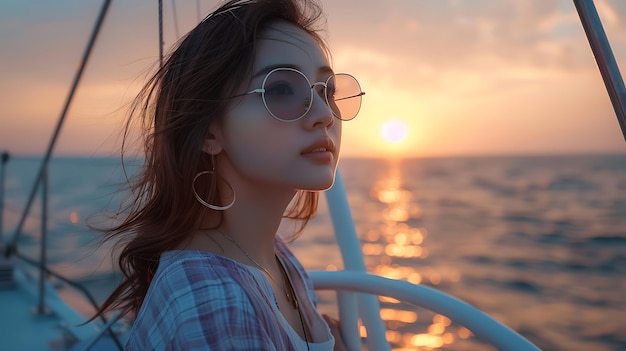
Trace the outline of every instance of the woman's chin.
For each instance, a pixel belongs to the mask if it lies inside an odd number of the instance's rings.
[[[303,190],[314,191],[324,191],[330,189],[333,185],[335,180],[335,176],[333,175],[334,176],[327,178],[329,179],[319,179],[315,182],[311,184]]]

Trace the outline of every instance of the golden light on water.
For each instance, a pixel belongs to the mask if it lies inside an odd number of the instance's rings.
[[[456,338],[455,334],[446,330],[451,324],[450,319],[437,313],[433,318],[433,322],[429,326],[426,333],[403,333],[397,330],[396,326],[408,323],[415,323],[418,319],[418,314],[414,312],[410,311],[391,309],[381,309],[381,317],[391,325],[385,333],[386,338],[389,342],[406,347],[410,347],[414,351],[414,347],[430,349],[438,349],[455,342]],[[461,327],[458,332],[460,339],[466,339],[472,335],[470,331],[465,328]],[[367,329],[359,322],[359,333],[362,338],[367,338]],[[402,347],[400,350],[406,350]]]
[[[433,272],[429,277],[430,282],[434,285],[439,285],[441,282],[441,276],[439,273]]]
[[[413,284],[420,284],[422,281],[422,276],[420,273],[416,272],[413,273],[411,273],[406,280]]]
[[[419,246],[406,246],[394,244],[388,244],[385,249],[385,254],[390,256],[410,258],[411,257],[420,257],[422,253],[422,248]]]
[[[418,334],[411,337],[410,341],[411,345],[419,347],[439,348],[443,346],[443,341],[442,337],[438,335],[424,334]]]
[[[473,335],[471,331],[468,329],[464,327],[461,327],[458,332],[459,337],[463,339],[466,339],[472,336]]]
[[[397,279],[404,280],[408,276],[414,272],[413,268],[407,267],[394,267],[386,265],[380,265],[374,268],[374,273],[387,278],[392,279]]]
[[[408,265],[406,259],[426,259],[430,253],[426,246],[428,237],[428,230],[421,226],[422,213],[418,199],[419,194],[406,188],[403,181],[399,163],[390,160],[387,171],[371,189],[370,196],[381,205],[382,220],[379,226],[375,226],[363,235],[362,249],[365,256],[371,258],[368,269],[377,275],[391,279],[404,280],[414,284],[428,284],[434,286],[447,282],[458,282],[461,278],[459,271],[452,269],[444,269],[417,264]],[[465,328],[451,325],[451,319],[436,313],[432,318],[432,323],[428,323],[429,316],[434,314],[428,310],[423,314],[395,299],[387,297],[380,297],[381,307],[380,315],[387,327],[386,336],[387,340],[394,345],[393,350],[431,350],[441,348],[472,336],[471,332]],[[360,333],[363,337],[367,335],[366,328],[360,327]]]
[[[70,213],[70,222],[74,224],[78,223],[79,219],[78,214],[76,211],[74,211]]]
[[[394,298],[382,296],[381,297],[380,295],[379,300],[384,303],[396,304],[400,303],[400,301]]]
[[[399,245],[403,245],[407,243],[407,237],[406,233],[401,232],[401,233],[396,234],[394,238],[394,242]]]
[[[418,317],[417,313],[413,311],[409,311],[383,308],[380,312],[381,316],[384,320],[391,321],[397,321],[405,323],[413,323],[417,321]]]
[[[380,244],[366,243],[362,245],[362,250],[365,256],[366,255],[373,255],[377,256],[383,254],[385,251],[385,247]]]
[[[387,330],[385,336],[386,334],[386,339],[390,342],[398,344],[402,342],[403,335],[399,332],[394,330]]]
[[[366,326],[360,325],[359,328],[359,335],[363,338],[367,338],[367,331],[365,327]]]
[[[454,334],[450,332],[446,332],[446,329],[451,323],[450,319],[442,315],[436,314],[433,318],[433,322],[427,329],[427,333],[421,333],[415,334],[407,333],[401,338],[405,346],[424,347],[430,349],[435,349],[440,348],[446,345],[452,344],[455,340]]]
[[[443,324],[437,323],[433,323],[435,324],[431,324],[428,328],[428,333],[431,334],[443,334],[444,330],[445,332],[445,327]]]
[[[405,208],[398,206],[399,207],[395,207],[385,210],[383,213],[383,218],[394,221],[398,222],[402,222],[407,221],[410,217],[408,210]]]
[[[445,316],[438,314],[433,317],[433,323],[436,323],[441,324],[445,326],[449,326],[451,324],[451,320]]]
[[[371,242],[375,242],[379,240],[379,234],[378,232],[374,230],[369,230],[365,237],[366,240]]]
[[[395,189],[381,189],[377,191],[377,196],[378,200],[384,203],[393,203],[401,201],[410,198],[410,193],[405,191],[400,191],[399,189]],[[387,185],[392,185],[391,183]]]
[[[446,344],[451,344],[453,343],[455,339],[454,334],[450,333],[444,333],[446,334],[442,335],[442,339],[445,345]]]

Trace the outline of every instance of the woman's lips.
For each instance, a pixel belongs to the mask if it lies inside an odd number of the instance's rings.
[[[317,140],[313,143],[304,149],[301,153],[302,156],[320,163],[328,163],[332,161],[334,157],[334,144],[330,138],[325,137]]]

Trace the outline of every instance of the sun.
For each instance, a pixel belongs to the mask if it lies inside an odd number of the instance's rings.
[[[382,135],[385,140],[390,143],[395,144],[402,142],[406,138],[408,131],[406,126],[403,122],[396,120],[392,120],[385,123],[382,128]]]

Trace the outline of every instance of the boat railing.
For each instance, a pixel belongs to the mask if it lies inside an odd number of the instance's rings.
[[[3,255],[0,259],[2,274],[1,272],[0,287],[5,288],[10,288],[15,286],[13,258],[17,258],[23,262],[36,268],[38,273],[38,280],[36,296],[37,300],[37,304],[34,309],[34,313],[40,315],[45,315],[51,313],[57,313],[62,314],[63,312],[55,308],[51,308],[47,304],[47,299],[51,296],[56,297],[56,294],[50,294],[50,290],[54,289],[47,281],[49,277],[53,277],[81,293],[89,304],[95,309],[99,309],[99,304],[88,289],[82,285],[49,268],[47,264],[47,249],[48,181],[47,167],[45,167],[40,180],[42,192],[41,211],[41,234],[39,260],[33,259],[21,253],[16,249],[10,251],[10,255]],[[5,169],[10,155],[6,152],[2,154],[2,161],[0,164],[0,217],[3,218],[4,207]],[[102,332],[110,335],[112,340],[120,351],[124,347],[111,327],[112,322],[100,314],[99,318],[103,325]],[[76,325],[69,325],[68,328],[76,333],[77,329],[81,327],[85,321],[74,318],[71,322]],[[0,248],[3,242],[3,224],[1,219],[0,220]],[[87,333],[85,337],[93,337],[96,333]]]
[[[310,271],[310,275],[316,290],[340,290],[346,292],[353,292],[357,295],[390,297],[400,301],[424,308],[447,317],[470,330],[475,336],[500,350],[517,351],[541,351],[538,347],[516,332],[470,304],[428,286],[413,284],[403,280],[391,279],[367,273],[351,271]],[[361,350],[360,342],[355,343],[356,340],[346,341],[346,331],[342,329],[344,340],[349,350]],[[386,350],[390,347],[387,342],[377,345],[369,339],[369,329],[368,331],[367,346],[371,350],[373,346],[380,347],[375,350]]]
[[[316,290],[338,290],[338,307],[343,339],[349,350],[361,350],[361,337],[357,328],[359,317],[367,333],[366,342],[369,350],[390,350],[390,345],[386,338],[386,329],[381,318],[378,296],[386,296],[445,315],[468,329],[478,337],[502,350],[529,351],[536,351],[540,349],[516,332],[474,307],[464,302],[433,288],[396,279],[390,279],[368,273],[350,209],[340,171],[338,171],[333,187],[325,192],[330,214],[345,270],[333,272],[317,271],[309,272]]]
[[[14,256],[29,264],[37,267],[39,274],[38,302],[35,312],[39,314],[49,313],[46,304],[46,295],[47,277],[52,276],[72,287],[83,294],[91,305],[97,309],[98,304],[89,291],[81,285],[49,269],[47,265],[47,237],[48,195],[48,170],[51,157],[59,135],[93,48],[110,6],[111,0],[105,0],[100,11],[71,86],[66,100],[52,136],[40,165],[24,209],[17,225],[13,236],[5,245],[3,258],[6,262]],[[17,244],[36,195],[40,187],[42,200],[40,256],[38,262],[19,253]],[[4,209],[4,179],[5,165],[9,158],[9,153],[2,153],[0,196],[0,243],[5,244],[5,239],[2,231],[3,225],[2,221]],[[123,347],[115,334],[111,329],[106,317],[100,315],[100,320],[105,324],[105,329],[111,336],[117,347],[122,351]]]
[[[5,169],[6,165],[9,160],[10,156],[8,152],[4,151],[0,156],[0,244],[4,242],[4,235],[3,231],[4,225],[3,226],[4,210],[4,202],[5,180]]]
[[[4,226],[4,202],[5,180],[5,173],[6,165],[10,157],[8,152],[3,152],[0,156],[0,251],[2,251],[4,247],[4,234],[3,230]],[[15,285],[13,273],[14,263],[11,258],[0,254],[0,289],[13,288]]]

